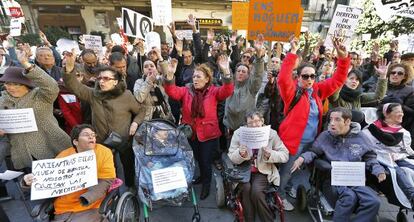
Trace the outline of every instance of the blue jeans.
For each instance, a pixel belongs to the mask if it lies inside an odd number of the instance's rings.
[[[296,189],[299,182],[295,181],[300,179],[301,183],[299,184],[305,184],[305,185],[309,184],[309,174],[308,170],[298,171],[297,171],[292,174],[291,175],[290,170],[294,162],[302,153],[307,151],[311,146],[311,144],[307,143],[309,144],[300,144],[298,148],[297,153],[294,155],[289,155],[289,159],[287,163],[281,164],[279,171],[280,177],[280,181],[279,194],[282,199],[286,199],[286,191],[291,188],[292,188]],[[294,181],[292,183],[292,180],[296,180]]]

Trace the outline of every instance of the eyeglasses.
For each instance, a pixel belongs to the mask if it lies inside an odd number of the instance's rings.
[[[89,133],[91,134],[87,133],[82,133],[84,134],[80,134],[79,136],[88,137],[96,137],[96,134],[94,133]]]
[[[250,59],[252,57],[250,56],[243,55],[242,58],[246,58]]]
[[[305,80],[308,80],[309,78],[313,80],[315,80],[316,76],[315,74],[309,74],[311,75],[306,74],[302,74],[304,75],[301,75],[301,78]]]
[[[392,75],[396,75],[396,74],[400,76],[406,75],[405,74],[405,73],[401,71],[396,72],[398,71],[391,71],[390,74]]]
[[[97,78],[98,81],[103,80],[105,82],[112,80],[117,80],[114,78],[108,77],[102,76],[104,77],[100,76],[98,77]]]

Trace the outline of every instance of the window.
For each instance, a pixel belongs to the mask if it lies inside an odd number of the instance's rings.
[[[109,28],[108,18],[107,16],[107,12],[105,11],[95,11],[95,26],[98,28]]]

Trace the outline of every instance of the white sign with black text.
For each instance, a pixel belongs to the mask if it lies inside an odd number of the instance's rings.
[[[172,18],[172,9],[171,0],[151,0],[152,16],[153,19],[156,25],[168,25],[173,21]]]
[[[72,193],[98,184],[97,175],[96,156],[94,150],[77,153],[64,158],[50,159],[40,160],[32,162],[32,172],[35,178],[31,188],[31,200],[36,200],[60,196]]]
[[[124,31],[124,33],[128,36],[129,36],[137,38],[145,39],[146,34],[152,31],[153,29],[153,20],[150,18],[134,11],[126,8],[122,8],[122,24]]]
[[[10,36],[17,37],[15,36],[20,36],[21,34],[21,30],[22,26],[21,19],[17,18],[14,18],[10,20],[10,33],[9,31]]]
[[[91,49],[95,51],[98,55],[102,55],[102,40],[101,36],[89,35],[83,35],[83,39],[85,44],[85,48],[87,49]]]
[[[186,188],[187,186],[187,182],[185,176],[184,169],[181,167],[169,167],[167,168],[151,171],[151,175],[154,191],[155,194],[168,191],[180,188]]]
[[[373,0],[373,1],[375,8],[376,13],[380,18],[386,22],[388,22],[392,20],[395,15],[399,16],[406,17],[414,19],[414,1],[412,0]]]
[[[270,134],[270,125],[266,126],[260,127],[240,127],[239,133],[240,144],[247,146],[250,149],[259,149],[268,145],[269,138]]]
[[[354,162],[336,161],[332,161],[331,164],[332,168],[331,173],[331,185],[334,186],[365,186],[365,162]]]
[[[34,114],[33,108],[27,108],[23,109],[12,109],[0,110],[0,129],[4,130],[7,133],[11,134],[16,133],[20,133],[33,132],[38,131],[38,130]]]

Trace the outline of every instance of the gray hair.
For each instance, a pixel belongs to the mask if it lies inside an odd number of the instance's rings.
[[[264,118],[264,116],[262,112],[256,109],[252,110],[246,113],[245,118],[246,121],[249,117],[251,119],[255,117],[253,116],[258,116],[260,118]]]

